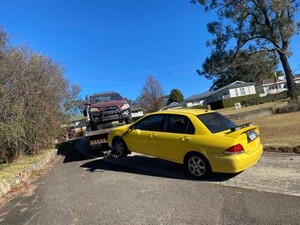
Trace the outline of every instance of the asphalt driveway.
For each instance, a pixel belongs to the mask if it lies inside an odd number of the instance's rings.
[[[226,225],[239,224],[251,225],[270,224],[299,224],[300,218],[299,211],[300,207],[299,194],[299,177],[297,173],[299,169],[299,157],[293,155],[265,154],[262,159],[257,165],[242,173],[236,174],[215,174],[211,179],[203,181],[190,180],[183,171],[181,165],[141,155],[134,155],[121,159],[105,159],[96,156],[87,146],[85,141],[78,141],[75,145],[67,146],[59,152],[62,156],[54,168],[34,182],[20,190],[14,198],[0,208],[0,225],[21,224],[50,224],[131,224],[171,224],[222,224]],[[281,169],[283,164],[285,169]]]
[[[298,154],[278,153],[264,152],[260,161],[254,166],[238,174],[215,174],[210,178],[205,181],[222,185],[250,189],[275,193],[279,193],[300,196],[300,155]],[[154,174],[157,176],[181,179],[189,179],[184,171],[182,166],[174,163],[134,153],[123,159],[104,159],[111,165],[115,165],[115,170],[121,171],[125,169],[136,173],[145,174]],[[94,152],[88,147],[88,143],[83,139],[76,143],[74,147],[79,152],[89,158],[95,157]],[[82,165],[82,167],[88,170],[110,169],[103,167],[103,158],[99,156],[99,161],[92,161]]]

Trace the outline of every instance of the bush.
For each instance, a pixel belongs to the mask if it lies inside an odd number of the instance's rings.
[[[223,104],[223,106],[224,108],[233,107],[235,106],[235,103],[241,103],[245,101],[254,99],[259,97],[259,95],[257,94],[252,94],[254,95],[249,95],[238,97],[226,99],[222,100]]]
[[[285,91],[278,94],[270,95],[268,95],[264,97],[259,97],[251,99],[246,100],[241,102],[242,105],[247,107],[248,106],[256,105],[265,103],[269,102],[276,101],[288,98],[288,94],[287,91]]]
[[[199,105],[194,106],[188,107],[191,109],[207,109],[207,106]]]
[[[211,109],[215,110],[216,109],[225,108],[234,107],[235,105],[235,103],[240,103],[246,100],[258,98],[260,96],[257,94],[252,94],[254,95],[249,95],[237,97],[226,99],[221,100],[210,103],[211,107]]]
[[[6,33],[0,28],[0,150],[0,159],[10,162],[22,154],[34,154],[44,149],[52,146],[52,141],[61,134],[61,124],[63,116],[62,107],[65,97],[68,91],[68,83],[63,76],[63,68],[49,58],[32,52],[30,49],[22,47],[9,47]]]
[[[279,114],[293,112],[300,111],[300,104],[290,103],[284,106],[280,106],[275,108],[273,111],[275,114]]]

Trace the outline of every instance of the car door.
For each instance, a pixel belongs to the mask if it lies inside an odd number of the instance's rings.
[[[158,142],[158,156],[167,159],[174,161],[180,160],[182,156],[185,152],[189,146],[189,142],[194,138],[195,129],[192,123],[188,117],[180,115],[168,115],[166,119],[166,124],[164,132],[159,135]]]
[[[136,124],[135,124],[133,128],[127,136],[126,134],[126,143],[128,147],[131,151],[140,153],[148,155],[155,156],[157,155],[157,142],[159,135],[160,135],[163,128],[165,119],[165,115],[161,114],[157,114],[155,115],[151,115],[146,117],[140,121]]]

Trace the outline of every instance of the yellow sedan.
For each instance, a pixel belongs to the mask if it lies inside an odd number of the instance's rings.
[[[132,124],[118,127],[114,129],[109,133],[108,138],[109,145],[117,157],[124,157],[131,152],[136,152],[174,162],[184,164],[189,174],[195,178],[203,178],[209,176],[212,172],[235,173],[245,170],[255,164],[261,157],[263,149],[260,139],[258,127],[250,124],[251,123],[238,126],[233,122],[224,116],[217,112],[197,109],[181,109],[173,110],[161,111],[149,114]]]

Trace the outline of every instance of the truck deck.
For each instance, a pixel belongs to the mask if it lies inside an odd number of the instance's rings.
[[[105,127],[99,127],[99,129],[97,130],[91,131],[87,131],[86,134],[86,138],[88,138],[90,142],[90,146],[94,149],[98,148],[102,150],[107,150],[108,145],[108,141],[107,138],[110,131],[114,128],[118,126],[124,125],[124,123],[120,123],[116,122],[118,123],[110,123],[110,126],[103,128]]]

